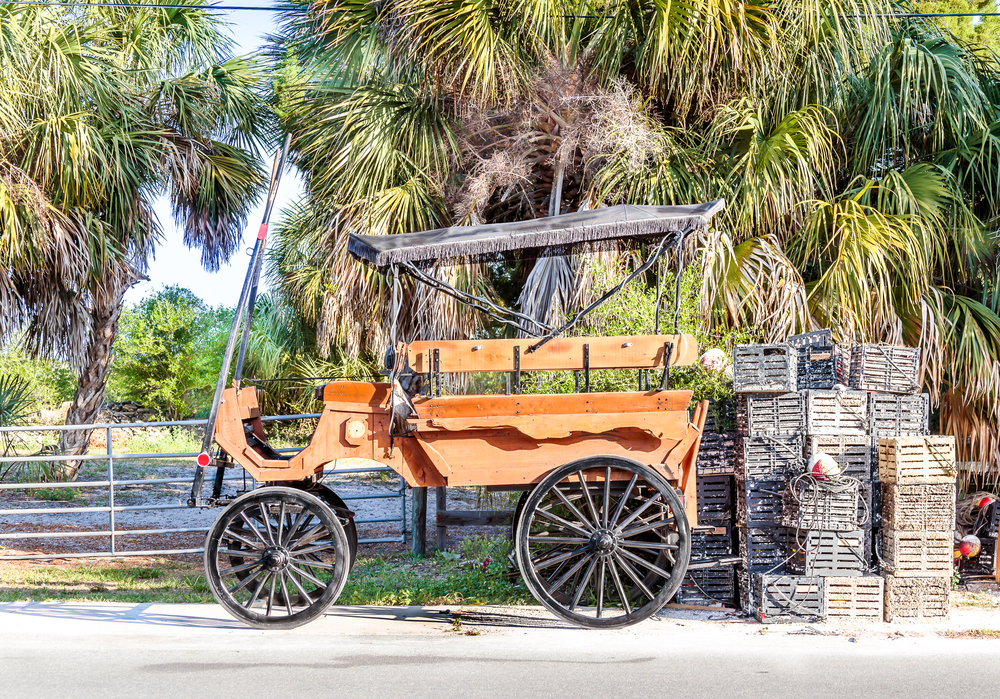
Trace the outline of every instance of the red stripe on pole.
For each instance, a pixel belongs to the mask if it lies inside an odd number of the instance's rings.
[[[258,240],[263,240],[266,238],[268,227],[268,223],[262,223],[259,230],[257,237]]]

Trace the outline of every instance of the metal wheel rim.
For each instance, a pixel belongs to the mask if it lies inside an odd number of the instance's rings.
[[[337,599],[345,584],[350,563],[349,543],[342,526],[330,508],[315,496],[293,488],[267,487],[244,495],[229,505],[216,521],[206,538],[205,555],[206,576],[216,600],[235,618],[260,628],[294,628],[315,619]]]
[[[539,602],[555,614],[578,625],[596,628],[617,628],[637,623],[657,612],[680,588],[690,557],[690,530],[682,505],[670,484],[651,468],[628,459],[609,457],[590,457],[559,467],[542,480],[528,498],[517,531],[516,553],[519,567],[529,589]],[[579,488],[582,473],[588,491]]]

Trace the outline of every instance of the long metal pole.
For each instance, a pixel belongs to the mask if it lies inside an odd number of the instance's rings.
[[[188,503],[190,507],[198,506],[201,500],[200,495],[204,480],[205,470],[211,461],[210,456],[222,393],[226,384],[239,330],[251,291],[255,296],[268,226],[281,175],[282,169],[290,142],[289,133],[280,152],[276,154],[272,169],[271,180],[265,210],[251,256],[251,260],[234,314],[227,343],[210,410],[205,426],[201,452],[198,457],[196,470]],[[245,348],[245,341],[241,348]]]

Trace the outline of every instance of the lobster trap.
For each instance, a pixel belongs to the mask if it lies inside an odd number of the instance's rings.
[[[826,612],[824,579],[819,577],[759,575],[755,579],[755,598],[757,602],[756,615],[761,622],[770,623],[817,621],[824,619]]]
[[[733,371],[733,388],[736,393],[761,393],[774,392],[783,393],[797,390],[797,351],[786,344],[768,344],[766,345],[738,345],[734,348]]]
[[[809,435],[849,436],[866,436],[868,429],[868,395],[863,391],[825,391],[811,390],[806,392],[806,428]]]
[[[923,436],[929,433],[929,398],[928,394],[909,395],[873,392],[869,394],[868,414],[869,418],[869,434],[873,437]]]
[[[859,390],[892,393],[919,393],[920,349],[879,344],[862,344],[852,347],[850,364],[849,383],[850,387]]]
[[[742,436],[787,435],[801,433],[805,428],[805,398],[803,394],[795,392],[780,394],[741,394],[737,396],[737,433]]]

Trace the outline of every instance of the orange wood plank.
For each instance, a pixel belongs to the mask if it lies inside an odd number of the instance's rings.
[[[421,341],[404,345],[410,367],[419,374],[430,371],[431,352],[439,349],[440,371],[458,373],[504,371],[514,371],[514,347],[520,347],[520,367],[522,371],[565,370],[582,370],[584,366],[584,344],[589,344],[589,365],[591,369],[662,369],[664,365],[664,344],[669,341],[674,344],[671,366],[688,366],[698,360],[698,345],[693,335],[669,335],[565,338],[555,338],[531,354],[527,350],[538,341],[534,339],[496,339],[453,341]]]
[[[528,415],[555,415],[656,412],[661,411],[685,411],[690,403],[692,391],[665,391],[661,392],[631,392],[564,394],[510,395],[470,395],[414,398],[414,403],[419,419]]]
[[[470,418],[435,418],[417,422],[418,432],[425,434],[429,431],[457,432],[478,430],[513,429],[533,439],[551,439],[566,438],[578,433],[597,434],[617,430],[632,430],[644,432],[657,438],[682,435],[686,428],[686,413],[676,412],[658,413],[616,413],[561,415],[525,415]]]

